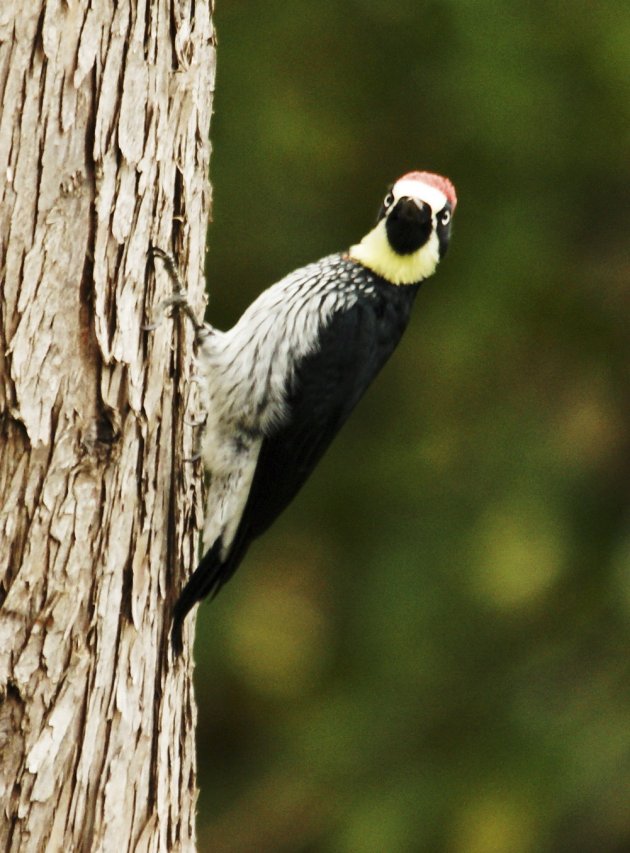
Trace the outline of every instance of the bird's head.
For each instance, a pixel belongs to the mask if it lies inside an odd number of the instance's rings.
[[[457,203],[455,188],[448,179],[433,173],[414,171],[404,175],[394,183],[384,200],[379,213],[377,224],[358,244],[351,247],[349,257],[371,270],[391,283],[397,285],[414,284],[432,275],[447,249],[450,237],[452,216]]]

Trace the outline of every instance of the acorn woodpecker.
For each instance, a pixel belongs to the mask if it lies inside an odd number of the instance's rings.
[[[200,445],[201,458],[210,476],[203,537],[204,556],[183,589],[173,610],[172,640],[175,653],[181,652],[183,620],[196,602],[219,591],[241,563],[252,541],[267,529],[298,492],[336,434],[400,340],[421,282],[433,274],[448,246],[457,198],[451,181],[434,173],[413,171],[402,176],[389,190],[379,211],[376,225],[357,245],[296,270],[261,294],[227,333],[196,322],[200,386],[206,418]],[[193,316],[183,291],[172,299]],[[175,279],[173,266],[162,252],[156,250]]]

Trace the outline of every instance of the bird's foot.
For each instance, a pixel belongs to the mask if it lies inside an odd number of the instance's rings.
[[[202,427],[205,425],[207,418],[207,413],[204,413],[198,417],[192,418],[185,418],[184,420],[187,425],[196,428]]]
[[[145,325],[143,328],[150,331],[155,329],[169,310],[178,311],[182,310],[192,322],[197,342],[211,333],[212,328],[206,324],[199,322],[189,301],[187,292],[182,282],[181,276],[175,261],[172,255],[152,245],[150,249],[153,258],[159,258],[162,262],[163,266],[173,285],[173,293],[159,304],[156,312],[157,318],[153,323]]]

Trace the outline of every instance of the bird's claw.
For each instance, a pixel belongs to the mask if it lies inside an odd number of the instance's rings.
[[[205,413],[202,417],[190,419],[185,417],[185,423],[189,426],[196,428],[201,427],[205,425],[207,419],[207,415]]]
[[[183,310],[192,322],[197,338],[206,334],[206,327],[204,323],[199,323],[190,303],[175,261],[172,255],[157,247],[151,245],[150,250],[153,259],[158,258],[162,261],[164,268],[172,283],[173,287],[173,294],[161,301],[157,308],[158,319],[152,323],[146,325],[142,328],[148,331],[155,329],[170,307],[176,311]]]

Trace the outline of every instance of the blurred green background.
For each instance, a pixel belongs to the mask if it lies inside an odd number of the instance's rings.
[[[387,184],[409,169],[432,169],[452,177],[460,198],[449,256],[420,293],[406,338],[294,504],[252,551],[234,579],[214,603],[200,608],[197,631],[200,785],[199,850],[247,853],[620,853],[630,850],[630,437],[628,363],[630,187],[630,6],[627,1],[594,3],[388,0],[240,0],[218,0],[216,16],[219,40],[212,165],[215,200],[209,259],[210,319],[227,328],[263,288],[298,266],[351,244],[371,227]]]

